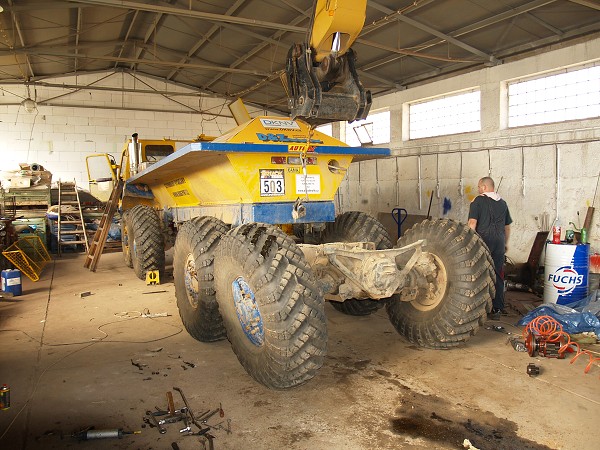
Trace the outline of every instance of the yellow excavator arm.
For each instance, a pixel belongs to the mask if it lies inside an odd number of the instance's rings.
[[[337,53],[338,56],[345,54],[358,36],[364,24],[367,0],[318,0],[316,5],[311,33],[310,46],[314,52],[314,59],[319,63],[326,57],[333,53]]]
[[[313,126],[334,121],[351,121],[363,119],[367,116],[371,105],[371,93],[365,90],[359,80],[355,65],[356,55],[350,47],[361,31],[365,21],[367,0],[317,0],[315,8],[309,42],[293,45],[288,53],[285,82],[292,119],[299,118]]]

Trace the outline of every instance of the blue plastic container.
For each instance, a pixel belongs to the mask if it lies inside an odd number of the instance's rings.
[[[590,245],[554,244],[548,242],[546,248],[544,294],[544,302],[565,305],[581,300],[587,297],[588,293],[589,263],[589,251]]]
[[[1,283],[2,291],[13,294],[14,296],[18,296],[22,294],[21,274],[20,270],[16,269],[9,269],[1,271]]]

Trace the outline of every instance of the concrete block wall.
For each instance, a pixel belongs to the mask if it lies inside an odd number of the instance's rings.
[[[477,183],[480,178],[489,174],[500,186],[499,194],[507,200],[514,220],[508,254],[516,262],[526,262],[536,234],[541,228],[544,219],[552,225],[557,216],[564,231],[570,221],[582,224],[589,206],[600,207],[598,193],[594,199],[600,171],[600,118],[507,129],[506,124],[506,81],[593,61],[600,60],[600,39],[596,38],[515,61],[412,88],[375,99],[372,111],[387,107],[391,113],[392,140],[389,145],[394,156],[388,160],[353,163],[339,191],[341,211],[358,210],[377,216],[390,213],[393,207],[403,207],[412,215],[427,215],[430,197],[433,193],[431,211],[432,217],[446,217],[466,223],[470,203],[477,194]],[[408,102],[478,87],[482,94],[482,126],[480,132],[411,140],[405,134]],[[596,211],[590,232],[592,251],[600,251],[600,211]]]
[[[141,138],[154,139],[167,138],[185,140],[194,139],[198,134],[219,135],[236,125],[232,118],[216,116],[214,114],[230,115],[226,105],[230,100],[200,96],[186,88],[138,75],[133,76],[126,73],[100,73],[57,79],[45,79],[46,83],[71,85],[75,84],[130,89],[155,90],[186,95],[173,96],[174,102],[161,95],[98,90],[90,91],[38,86],[28,91],[23,85],[0,85],[0,171],[19,170],[19,163],[38,163],[53,173],[53,179],[76,180],[79,187],[88,188],[85,158],[89,153],[111,153],[118,161],[125,141],[136,131]],[[29,114],[19,103],[29,96],[38,102],[37,110]],[[209,110],[205,115],[195,111],[201,110]],[[181,141],[178,148],[187,144]]]

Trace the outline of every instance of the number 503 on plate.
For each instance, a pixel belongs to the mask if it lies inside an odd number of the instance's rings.
[[[260,169],[260,196],[285,196],[285,183],[284,170],[280,169]]]

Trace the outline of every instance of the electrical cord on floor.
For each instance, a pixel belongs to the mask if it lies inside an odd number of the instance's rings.
[[[106,335],[101,338],[93,338],[93,340],[80,342],[51,344],[45,343],[41,339],[37,339],[22,330],[16,329],[0,329],[0,332],[21,332],[42,346],[54,347],[59,346],[82,345],[87,344],[85,346],[73,351],[62,357],[44,369],[35,383],[31,394],[0,436],[0,441],[2,440],[17,419],[33,398],[33,397],[44,374],[50,369],[62,361],[78,352],[90,347],[91,346],[102,342],[109,343],[133,343],[142,344],[151,343],[166,339],[177,335],[181,333],[183,329],[174,325],[166,324],[179,330],[174,333],[154,339],[142,341],[114,340],[105,340],[110,335],[101,329],[101,328],[114,323],[119,323],[125,320],[131,320],[145,317],[149,317],[152,321],[156,319],[148,316],[149,313],[145,315],[136,311],[139,315],[105,323],[97,327],[100,332]],[[120,317],[121,313],[115,313],[115,316]]]
[[[102,342],[107,343],[125,343],[144,344],[151,343],[166,339],[177,335],[183,332],[183,328],[167,323],[162,323],[164,324],[177,329],[177,331],[171,334],[154,339],[141,341],[125,340],[107,340],[109,334],[102,330],[103,327],[116,323],[121,323],[125,321],[141,318],[149,318],[154,321],[157,317],[167,317],[160,315],[152,315],[146,312],[142,313],[138,311],[130,311],[126,312],[118,313],[113,314],[120,319],[104,323],[97,327],[97,330],[104,334],[105,336],[97,338],[91,338],[91,340],[78,342],[58,343],[47,343],[40,339],[35,338],[24,331],[19,329],[0,329],[0,332],[19,332],[24,334],[37,343],[43,346],[54,347],[76,345],[93,344]],[[129,316],[133,313],[138,313],[134,316]],[[148,312],[148,309],[143,310]]]
[[[92,340],[80,342],[51,344],[44,342],[45,327],[46,327],[49,309],[51,288],[54,275],[54,264],[53,267],[47,304],[43,322],[42,337],[38,340],[26,332],[19,329],[0,329],[0,332],[21,332],[40,345],[38,352],[38,359],[43,346],[52,347],[76,345],[85,345],[65,355],[45,368],[40,374],[35,382],[32,392],[0,436],[0,442],[4,438],[17,419],[30,403],[34,396],[41,380],[45,373],[62,361],[71,356],[98,343],[130,343],[143,344],[152,343],[172,337],[182,333],[183,328],[167,323],[166,325],[176,328],[178,331],[174,333],[154,339],[142,341],[114,340],[107,340],[110,334],[102,330],[102,328],[114,323],[120,323],[127,320],[132,320],[142,318],[148,318],[155,321],[157,317],[165,317],[169,314],[151,314],[147,307],[142,312],[136,311],[130,311],[113,314],[120,319],[118,320],[107,322],[97,327],[98,330],[106,336],[99,338],[92,338]]]

